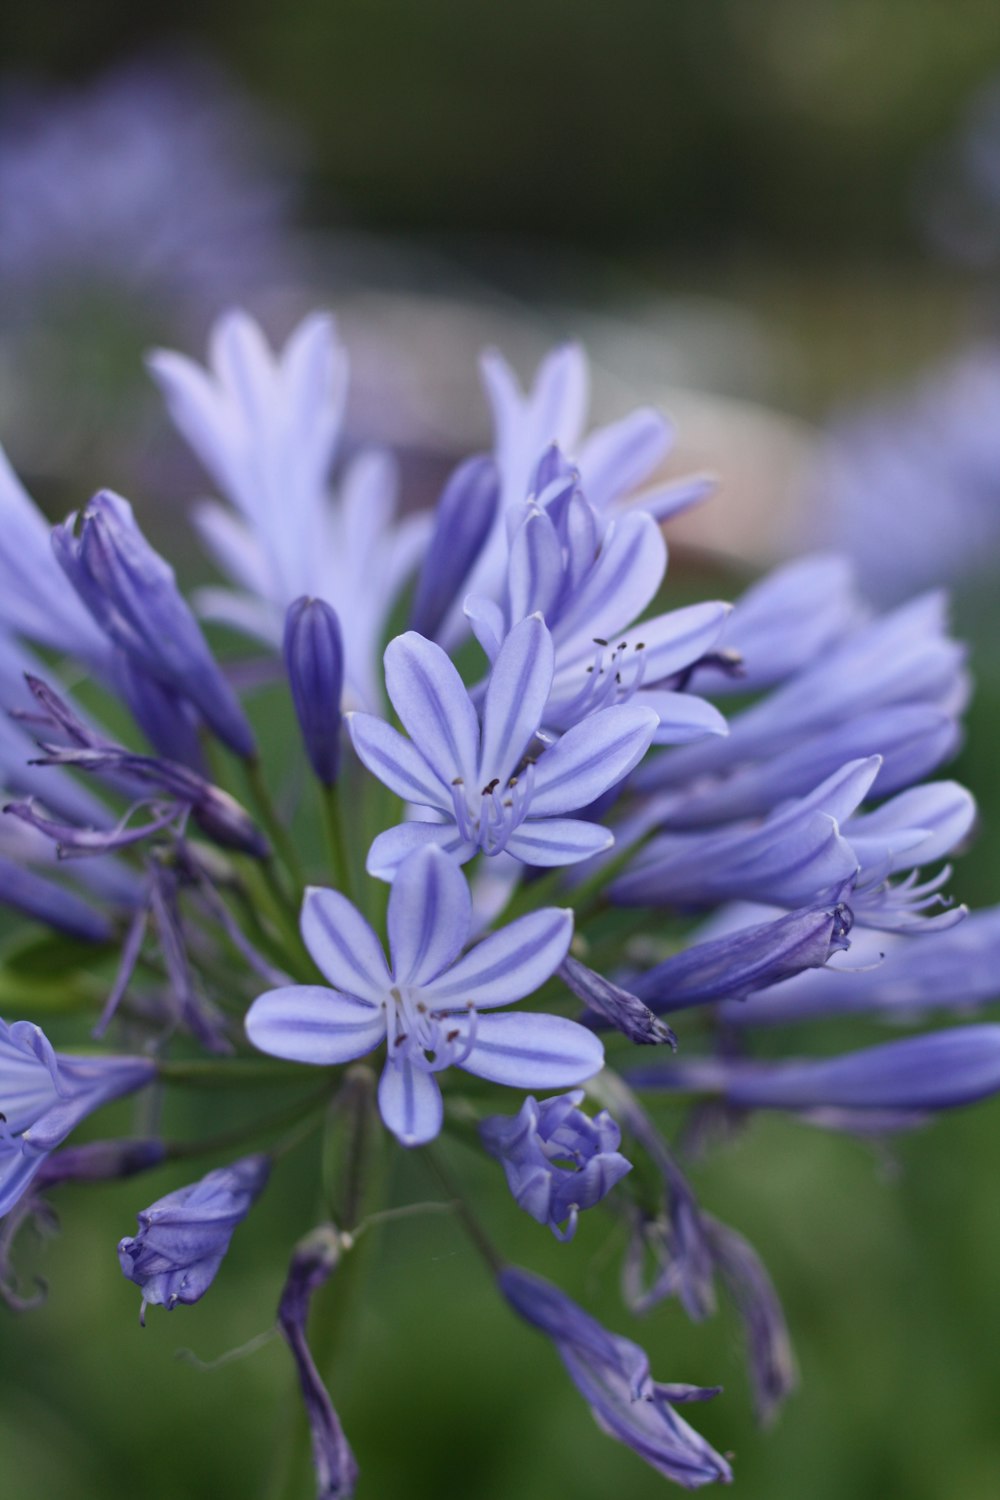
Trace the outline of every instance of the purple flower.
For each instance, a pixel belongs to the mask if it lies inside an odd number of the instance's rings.
[[[955,751],[959,738],[957,719],[968,697],[964,647],[947,636],[946,599],[932,593],[843,634],[777,688],[729,720],[729,736],[696,748],[683,748],[649,762],[634,780],[644,790],[681,787],[675,807],[662,809],[663,821],[673,827],[696,827],[759,814],[792,796],[804,794],[849,761],[878,753],[881,759],[876,790],[882,797],[918,780]]]
[[[297,985],[271,990],[253,1002],[246,1019],[247,1034],[256,1047],[275,1056],[326,1067],[357,1059],[387,1041],[387,1057],[379,1088],[379,1107],[385,1124],[405,1146],[430,1142],[442,1128],[443,1104],[435,1074],[453,1065],[494,1082],[522,1089],[566,1087],[581,1082],[601,1069],[604,1049],[590,1031],[567,1019],[541,1014],[480,1014],[529,995],[548,979],[565,956],[573,932],[571,911],[539,909],[486,937],[461,958],[472,924],[471,896],[461,870],[446,854],[432,846],[414,853],[399,866],[389,898],[388,922],[391,968],[371,927],[345,897],[333,890],[309,889],[302,908],[301,929],[306,946],[332,987]]]
[[[796,1364],[781,1304],[767,1271],[753,1248],[740,1234],[711,1216],[703,1215],[702,1222],[713,1261],[742,1318],[745,1327],[752,1388],[757,1418],[762,1425],[769,1425],[786,1398],[795,1390],[798,1380]]]
[[[26,305],[37,315],[38,297],[72,282],[78,300],[80,281],[107,284],[120,297],[124,289],[152,300],[160,316],[163,304],[190,314],[192,299],[201,311],[288,275],[290,257],[286,231],[296,166],[283,132],[215,66],[195,57],[176,56],[134,59],[111,68],[84,85],[6,85],[0,132],[0,276],[10,291],[8,315]]]
[[[39,1027],[25,1021],[8,1024],[0,1020],[0,1215],[5,1214],[17,1203],[50,1154],[84,1118],[104,1104],[150,1083],[156,1075],[155,1063],[145,1058],[108,1056],[74,1057],[56,1053]]]
[[[974,1025],[943,1030],[885,1043],[831,1058],[772,1062],[719,1059],[676,1062],[668,1069],[638,1068],[629,1075],[632,1083],[639,1087],[720,1095],[728,1104],[745,1109],[763,1108],[805,1112],[830,1109],[840,1112],[910,1116],[972,1103],[1000,1091],[1000,1025]]]
[[[849,960],[842,966],[836,961],[821,969],[806,971],[756,992],[746,1004],[725,1007],[726,1025],[765,1025],[813,1020],[824,1016],[866,1012],[906,1018],[931,1009],[958,1010],[981,1005],[1000,996],[1000,907],[973,912],[951,928],[918,936],[856,930]]]
[[[340,626],[336,611],[322,600],[303,596],[291,604],[286,615],[283,649],[286,670],[296,713],[309,761],[317,778],[327,787],[337,780],[340,753],[341,701],[344,672],[344,655]]]
[[[318,1500],[350,1500],[358,1475],[358,1466],[307,1342],[306,1328],[312,1297],[334,1272],[340,1260],[341,1240],[333,1226],[325,1225],[314,1231],[298,1244],[292,1258],[278,1308],[278,1324],[294,1359],[309,1425]]]
[[[52,533],[56,555],[72,585],[108,639],[160,683],[191,702],[217,735],[238,755],[253,756],[255,749],[252,732],[234,693],[216,663],[195,618],[177,590],[173,569],[152,549],[137,526],[128,502],[106,490],[97,494],[81,516],[75,513]]]
[[[256,1154],[209,1173],[198,1182],[168,1194],[138,1214],[139,1233],[121,1240],[117,1249],[122,1272],[142,1289],[140,1321],[144,1322],[147,1305],[161,1305],[171,1310],[179,1303],[189,1305],[199,1300],[210,1287],[228,1250],[235,1229],[244,1220],[266,1184],[271,1165],[269,1157]]]
[[[208,502],[195,515],[204,542],[239,590],[205,589],[197,599],[202,613],[278,647],[288,606],[301,595],[325,599],[336,609],[344,637],[345,677],[353,701],[375,709],[381,701],[377,658],[390,611],[426,545],[429,516],[396,517],[398,478],[395,461],[383,450],[362,450],[347,462],[336,494],[328,493],[329,475],[341,438],[348,379],[348,357],[332,318],[316,313],[301,321],[279,353],[272,352],[259,326],[242,310],[220,317],[212,328],[208,371],[179,353],[156,351],[149,365],[165,397],[173,420],[229,505]]]
[[[516,1313],[552,1339],[565,1366],[602,1430],[633,1449],[652,1468],[685,1488],[694,1489],[711,1482],[731,1482],[730,1465],[674,1411],[673,1404],[704,1400],[718,1394],[718,1388],[659,1384],[651,1378],[648,1357],[637,1344],[609,1332],[556,1287],[519,1268],[510,1268],[499,1273],[499,1288]]]
[[[511,538],[502,606],[476,595],[466,601],[466,612],[485,653],[494,661],[509,630],[534,613],[540,614],[552,634],[555,672],[542,719],[549,731],[564,731],[598,710],[634,699],[657,712],[659,723],[653,743],[679,743],[728,732],[719,711],[701,699],[674,690],[676,677],[712,649],[730,612],[728,604],[710,602],[658,615],[634,625],[660,589],[667,565],[666,547],[659,527],[649,514],[636,510],[605,523],[579,489],[577,474],[558,477],[510,520]]]
[[[585,1095],[581,1089],[539,1102],[529,1095],[517,1116],[491,1116],[480,1123],[480,1136],[487,1151],[502,1163],[509,1187],[518,1205],[540,1223],[548,1225],[558,1240],[569,1241],[575,1234],[580,1212],[597,1204],[631,1169],[631,1163],[617,1150],[621,1143],[621,1131],[606,1110],[591,1119],[579,1107]]]
[[[652,838],[610,887],[613,899],[627,905],[669,904],[688,911],[728,900],[749,900],[796,908],[826,901],[832,891],[846,898],[857,922],[888,930],[942,927],[961,920],[965,911],[959,907],[930,918],[922,916],[927,907],[943,904],[938,889],[951,872],[947,869],[925,885],[916,884],[916,868],[939,860],[965,838],[976,816],[971,795],[952,782],[933,783],[901,792],[871,813],[858,812],[880,769],[878,755],[847,763],[806,795],[780,804],[764,821],[746,820],[704,832],[667,832]],[[628,828],[630,839],[658,823],[658,806],[655,797]],[[895,884],[891,877],[908,869],[912,874]]]
[[[539,616],[529,617],[513,629],[497,655],[486,686],[481,719],[454,665],[442,649],[412,632],[396,638],[385,651],[386,686],[410,741],[380,719],[354,713],[348,722],[355,749],[369,770],[399,795],[432,811],[441,821],[404,823],[377,836],[368,855],[369,873],[388,879],[409,851],[432,844],[445,848],[463,863],[480,851],[491,856],[505,851],[528,864],[547,865],[571,864],[608,848],[614,839],[604,827],[561,815],[584,808],[623,778],[647,750],[658,721],[653,711],[630,705],[604,709],[573,729],[534,762],[532,752],[552,683],[553,651],[550,634]]]

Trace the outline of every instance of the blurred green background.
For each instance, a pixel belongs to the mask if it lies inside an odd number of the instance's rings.
[[[652,296],[721,302],[760,324],[783,355],[752,379],[738,360],[715,384],[815,421],[834,403],[904,376],[990,327],[991,283],[935,262],[915,229],[914,184],[933,145],[957,123],[969,93],[1000,69],[1000,17],[977,0],[755,0],[620,0],[616,5],[553,0],[472,6],[457,0],[176,0],[167,20],[118,0],[39,1],[6,10],[2,63],[8,73],[79,84],[118,60],[183,44],[219,62],[252,97],[299,131],[308,161],[300,223],[314,243],[311,293],[335,302],[344,285],[336,243],[346,230],[377,233],[402,256],[434,254],[436,289],[476,287],[497,304],[563,327],[567,305],[607,314]],[[1000,1101],[902,1140],[889,1158],[855,1142],[764,1118],[692,1175],[707,1207],[745,1232],[763,1255],[782,1294],[800,1361],[803,1387],[770,1434],[753,1428],[735,1320],[727,1310],[697,1329],[669,1304],[638,1326],[620,1310],[612,1221],[594,1213],[570,1248],[559,1247],[502,1196],[494,1167],[455,1147],[455,1162],[510,1256],[559,1278],[611,1325],[644,1341],[660,1379],[726,1384],[726,1394],[695,1421],[734,1461],[745,1500],[994,1500],[1000,1492]],[[44,1254],[49,1302],[26,1318],[3,1317],[0,1338],[0,1472],[5,1500],[264,1497],[294,1408],[288,1359],[278,1342],[209,1374],[175,1358],[183,1346],[210,1360],[269,1327],[292,1239],[312,1224],[314,1158],[308,1149],[281,1168],[203,1304],[137,1324],[138,1293],[119,1275],[113,1250],[138,1208],[191,1174],[59,1195],[63,1233]],[[654,1496],[666,1483],[596,1431],[550,1348],[506,1313],[453,1222],[432,1216],[390,1226],[379,1239],[352,1334],[330,1377],[334,1397],[363,1469],[361,1496],[475,1495],[480,1500]],[[981,799],[983,831],[952,885],[972,905],[1000,901],[999,670],[996,660],[997,601],[988,583],[957,598],[958,629],[971,639],[979,688],[956,773]],[[78,471],[40,477],[52,505],[101,478],[96,461],[124,441],[147,328],[77,310],[90,342],[60,355],[58,370],[79,380],[88,411]],[[399,1196],[435,1196],[418,1159],[392,1160]],[[29,392],[36,407],[49,393],[33,366]],[[194,1101],[187,1129],[210,1115]],[[2,436],[17,457],[19,431]]]

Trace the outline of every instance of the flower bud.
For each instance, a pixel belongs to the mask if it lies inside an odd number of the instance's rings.
[[[322,600],[304,596],[291,603],[286,616],[283,647],[285,663],[293,701],[307,755],[316,777],[327,787],[337,779],[340,751],[341,701],[344,672],[344,652],[339,620],[333,608]]]

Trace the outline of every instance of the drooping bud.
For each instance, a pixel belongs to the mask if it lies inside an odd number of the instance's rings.
[[[123,1274],[141,1288],[143,1295],[140,1321],[144,1321],[146,1305],[162,1305],[172,1310],[178,1303],[191,1304],[200,1299],[211,1285],[227,1252],[235,1229],[245,1218],[267,1182],[271,1161],[266,1155],[254,1155],[209,1173],[198,1182],[169,1194],[138,1214],[139,1234],[124,1238],[118,1244],[118,1254]]]
[[[341,702],[344,674],[344,650],[339,620],[333,608],[321,599],[302,596],[291,604],[286,615],[283,646],[284,659],[293,701],[307,755],[316,777],[327,787],[337,780],[340,752]]]
[[[358,1475],[357,1463],[307,1342],[306,1327],[313,1296],[337,1268],[346,1236],[342,1238],[331,1223],[319,1227],[299,1242],[293,1254],[278,1308],[278,1325],[294,1359],[309,1426],[318,1500],[348,1500],[353,1493]]]
[[[514,1311],[552,1340],[570,1376],[603,1431],[628,1446],[657,1471],[688,1489],[733,1478],[728,1462],[679,1416],[673,1405],[704,1400],[718,1394],[718,1389],[659,1383],[651,1378],[648,1356],[637,1344],[609,1332],[554,1285],[514,1266],[500,1272],[498,1287]]]

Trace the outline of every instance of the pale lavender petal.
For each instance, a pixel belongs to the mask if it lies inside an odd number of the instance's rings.
[[[706,700],[684,692],[651,689],[639,691],[636,702],[652,710],[658,715],[659,723],[653,737],[652,744],[681,744],[699,740],[708,735],[726,736],[730,731],[725,718],[715,706]]]
[[[541,756],[536,766],[530,809],[533,817],[564,813],[588,806],[631,771],[648,749],[658,724],[655,711],[638,705],[627,704],[601,710],[570,729],[555,745]]]
[[[455,961],[468,937],[471,924],[472,906],[468,885],[457,862],[438,846],[431,844],[427,848],[415,851],[399,866],[392,884],[387,917],[393,976],[397,984],[425,986]]]
[[[588,642],[597,637],[610,639],[628,625],[647,607],[659,588],[666,568],[666,545],[657,524],[644,512],[629,512],[611,523],[606,532],[600,555],[561,616],[553,632],[557,648],[577,637]]]
[[[639,408],[617,422],[599,428],[590,434],[581,447],[579,465],[584,490],[591,503],[599,509],[604,509],[614,500],[633,491],[650,477],[667,455],[674,437],[673,427],[662,414],[650,408]]]
[[[391,641],[385,652],[385,675],[388,694],[405,729],[430,766],[447,782],[460,775],[469,785],[475,784],[478,768],[479,729],[477,716],[459,674],[446,653],[438,646],[413,632],[408,632]]]
[[[507,583],[510,621],[519,622],[536,611],[547,618],[557,601],[563,583],[563,562],[561,545],[553,523],[545,512],[531,507],[510,543]]]
[[[389,1058],[381,1075],[378,1092],[379,1111],[386,1126],[404,1146],[413,1147],[429,1143],[439,1134],[443,1119],[443,1103],[439,1086],[433,1074],[412,1064],[404,1054],[399,1059]]]
[[[302,937],[312,957],[324,974],[336,988],[361,998],[380,1002],[391,982],[382,946],[370,926],[346,897],[334,890],[311,887],[305,893],[300,920]]]
[[[486,937],[439,979],[425,986],[425,994],[432,1003],[445,1009],[461,1007],[470,1002],[478,1008],[501,1005],[519,1000],[535,991],[551,976],[568,952],[573,930],[573,912],[567,909],[546,908],[516,919],[501,930]]]
[[[493,666],[488,683],[483,714],[482,750],[478,775],[484,784],[494,778],[507,782],[539,726],[552,681],[553,650],[551,637],[541,617],[536,615],[519,623],[508,635]]]
[[[321,1066],[337,1065],[364,1056],[381,1043],[386,1033],[386,1015],[383,1009],[353,996],[320,986],[292,985],[266,992],[252,1003],[245,1020],[246,1033],[255,1048],[272,1056]]]
[[[636,626],[631,633],[643,641],[645,681],[652,684],[673,676],[701,658],[716,645],[732,609],[723,601],[707,601],[702,603],[661,614]]]
[[[456,1022],[472,1037],[470,1051],[462,1065],[465,1070],[490,1081],[526,1090],[566,1087],[582,1082],[599,1072],[604,1062],[604,1047],[592,1031],[566,1018],[541,1014],[512,1012],[478,1017],[473,1021]]]
[[[491,663],[495,661],[500,651],[506,630],[506,626],[503,612],[495,602],[485,597],[469,595],[464,604],[464,613],[478,642]]]
[[[513,833],[506,845],[506,851],[526,863],[546,867],[577,863],[609,849],[614,843],[614,834],[604,827],[576,819],[551,818],[534,820],[529,818]]]
[[[407,801],[450,811],[451,801],[445,786],[414,745],[384,720],[364,712],[353,712],[345,716],[353,746],[363,764],[388,788]]]
[[[371,845],[366,864],[367,872],[376,878],[390,882],[403,860],[415,850],[435,845],[446,851],[460,863],[465,863],[478,852],[478,845],[463,839],[453,823],[436,823],[412,821],[397,825],[379,834]]]

